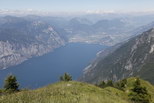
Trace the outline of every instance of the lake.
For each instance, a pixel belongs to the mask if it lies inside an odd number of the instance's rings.
[[[66,72],[72,75],[73,79],[76,80],[81,76],[83,69],[87,66],[95,59],[97,52],[98,52],[103,49],[106,48],[105,46],[92,44],[74,43],[70,43],[72,44],[66,44],[68,45],[59,48],[55,50],[54,51],[39,57],[35,57],[28,60],[16,66],[14,66],[4,70],[0,70],[0,87],[4,86],[3,85],[4,79],[10,74],[12,74],[16,76],[21,88],[27,88],[32,89],[41,87],[58,81],[60,76],[64,73]]]

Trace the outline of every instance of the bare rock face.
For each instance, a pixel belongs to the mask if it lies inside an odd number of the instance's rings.
[[[4,22],[1,24],[0,25],[0,69],[4,69],[9,67],[15,65],[19,64],[28,59],[34,56],[40,56],[46,53],[53,51],[54,49],[64,45],[65,43],[65,42],[59,35],[52,27],[52,26],[41,21],[35,21],[31,20],[29,21],[22,18],[12,17],[5,17],[3,18]]]
[[[154,75],[154,33],[154,29],[151,29],[147,31],[138,36],[131,39],[117,48],[117,49],[110,53],[107,54],[109,55],[101,56],[102,55],[106,53],[104,52],[100,53],[98,59],[96,59],[96,61],[86,68],[86,69],[83,75],[80,79],[80,80],[88,82],[92,82],[92,83],[101,81],[102,80],[111,80],[116,81],[127,77],[134,76],[140,76],[140,77],[149,81],[152,83],[154,83],[154,79],[153,81]]]

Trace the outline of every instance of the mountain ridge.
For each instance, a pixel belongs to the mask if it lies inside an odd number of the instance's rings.
[[[28,59],[34,56],[40,56],[53,50],[54,49],[64,45],[65,44],[65,40],[63,40],[60,36],[52,27],[52,26],[42,21],[38,20],[26,20],[23,18],[9,16],[2,18],[4,22],[0,24],[0,69],[4,69],[11,66],[19,64]]]
[[[149,65],[147,64],[149,63],[153,63],[152,58],[154,57],[153,53],[154,49],[153,50],[154,41],[153,36],[154,38],[154,28],[151,29],[129,40],[114,51],[112,52],[104,58],[102,58],[92,64],[92,66],[87,69],[86,70],[81,78],[81,80],[88,82],[97,82],[103,80],[111,80],[116,81],[127,77],[134,76],[138,76],[144,79],[148,80],[152,83],[154,83],[154,81],[150,79],[152,79],[153,78],[144,77],[145,75],[149,75],[142,72],[144,74],[140,75],[139,71],[144,70],[144,71],[147,69],[142,67]],[[153,73],[152,71],[151,75],[151,77]],[[149,71],[148,71],[149,73],[151,72]],[[144,75],[144,76],[141,75],[145,74]]]

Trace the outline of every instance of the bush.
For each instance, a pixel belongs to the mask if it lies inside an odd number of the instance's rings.
[[[66,73],[65,72],[63,76],[60,76],[60,81],[72,81],[72,76],[70,74]]]
[[[5,79],[4,88],[5,90],[9,92],[12,92],[19,91],[19,83],[18,85],[17,80],[15,76],[14,75],[10,75]]]
[[[108,80],[106,84],[106,86],[114,87],[114,84],[112,80]]]
[[[120,81],[115,84],[115,88],[120,89],[118,90],[123,90],[123,92],[127,85],[127,79],[124,79]]]
[[[146,88],[147,87],[142,87],[140,82],[139,78],[137,78],[134,84],[134,89],[133,87],[131,94],[130,92],[129,96],[132,102],[133,101],[135,103],[151,103],[151,97],[148,92]]]
[[[101,88],[105,88],[106,87],[106,83],[103,81],[100,82],[100,83],[95,86],[97,86]]]
[[[110,87],[114,87],[114,84],[112,80],[108,80],[107,82],[102,81],[95,85],[101,88]]]

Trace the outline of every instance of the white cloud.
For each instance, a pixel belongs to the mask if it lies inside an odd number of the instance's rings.
[[[115,13],[115,11],[113,10],[106,10],[108,11],[104,10],[87,10],[86,13],[89,14],[100,14],[111,13]]]

